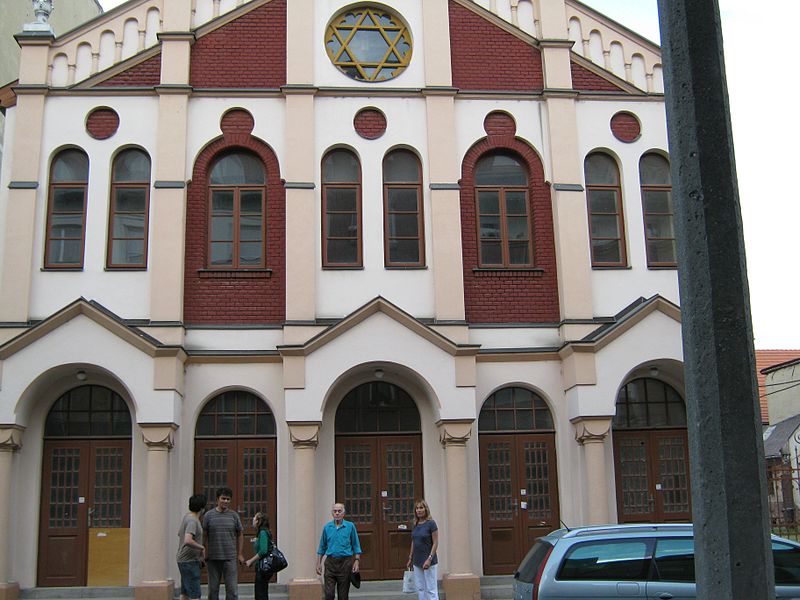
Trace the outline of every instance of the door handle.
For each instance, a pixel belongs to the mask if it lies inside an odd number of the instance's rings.
[[[87,525],[90,529],[92,526],[92,517],[95,510],[93,507],[89,507],[87,513]]]
[[[668,592],[664,592],[660,594],[659,593],[658,598],[664,600],[669,600],[673,598],[672,594]]]

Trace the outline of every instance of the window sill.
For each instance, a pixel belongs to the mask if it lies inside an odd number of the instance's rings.
[[[118,266],[114,267],[105,267],[103,271],[110,272],[143,272],[147,271],[147,267],[138,266],[132,267],[127,267]]]
[[[250,270],[238,269],[199,269],[198,276],[202,279],[264,279],[271,278],[272,273],[272,269],[254,269]]]
[[[41,270],[43,272],[82,272],[84,269],[80,266],[71,266],[69,267],[42,267]]]
[[[354,265],[350,266],[346,265],[332,265],[330,266],[323,266],[321,270],[364,270],[364,267],[361,265]]]
[[[527,268],[499,268],[492,268],[482,267],[480,268],[473,268],[473,274],[478,277],[504,276],[507,277],[542,277],[545,273],[544,269],[531,267]]]
[[[593,265],[591,270],[632,270],[632,267],[628,265]]]
[[[648,265],[648,270],[676,270],[678,269],[677,265]]]
[[[427,270],[427,265],[385,265],[385,270]]]

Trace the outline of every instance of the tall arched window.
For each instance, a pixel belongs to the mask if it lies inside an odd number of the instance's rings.
[[[361,174],[359,161],[353,153],[347,150],[338,149],[330,152],[324,157],[322,165],[323,231],[322,230],[323,267],[362,267],[361,200]]]
[[[419,159],[409,150],[396,150],[386,155],[383,164],[384,192],[384,242],[386,266],[417,267],[424,265],[424,229],[423,224],[421,171]]]
[[[217,160],[211,168],[209,182],[210,207],[208,264],[210,268],[252,269],[265,267],[266,176],[264,166],[258,157],[248,152],[237,151],[225,155]]]
[[[627,259],[624,238],[624,224],[619,171],[615,162],[610,156],[602,153],[591,153],[585,160],[585,173],[591,245],[592,266],[607,266],[618,267],[627,265]]]
[[[503,267],[508,268],[533,266],[533,258],[530,217],[528,209],[528,177],[526,169],[517,157],[506,153],[494,153],[483,157],[477,163],[475,170],[475,193],[479,225],[479,262],[481,267]]]
[[[669,162],[663,156],[653,153],[649,153],[642,156],[640,163],[640,176],[647,254],[648,267],[677,267],[670,167]]]
[[[47,239],[45,251],[45,268],[83,268],[86,209],[89,163],[87,155],[79,149],[68,149],[59,153],[53,160],[51,168],[47,224]]]
[[[627,383],[619,392],[616,404],[616,412],[613,423],[614,429],[634,429],[686,427],[686,410],[684,401],[675,389],[663,381],[651,378],[638,378]]]
[[[145,268],[147,263],[147,245],[150,179],[150,159],[146,153],[138,149],[129,149],[119,153],[113,161],[107,259],[107,268]]]

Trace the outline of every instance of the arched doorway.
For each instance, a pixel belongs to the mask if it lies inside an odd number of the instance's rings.
[[[67,392],[57,399],[47,415],[44,431],[37,586],[128,586],[129,574],[131,416],[125,401],[111,389],[97,385],[82,385]]]
[[[691,521],[691,515],[688,444],[685,403],[677,391],[667,383],[657,379],[643,377],[631,380],[619,390],[616,405],[616,412],[613,422],[613,439],[618,521],[623,522],[650,522]]]
[[[230,390],[217,395],[206,404],[198,418],[195,437],[195,490],[206,494],[209,510],[215,505],[216,490],[220,487],[229,487],[233,492],[231,508],[239,514],[244,528],[244,536],[247,541],[256,534],[252,526],[252,517],[257,511],[266,512],[269,516],[273,535],[276,535],[276,489],[277,485],[276,468],[276,426],[273,414],[265,403],[253,393],[241,390]],[[253,582],[253,570],[239,568],[239,582]],[[246,541],[244,552],[249,552]]]
[[[356,387],[345,396],[337,410],[335,420],[336,442],[336,498],[346,505],[348,516],[357,526],[362,550],[360,570],[364,579],[398,579],[402,577],[408,555],[414,500],[423,496],[420,416],[416,405],[410,395],[398,386],[385,382],[369,382]]]
[[[507,387],[492,393],[483,405],[478,421],[481,476],[481,493],[483,540],[483,564],[485,575],[512,574],[536,538],[560,527],[554,424],[551,412],[543,399],[531,390],[519,387]]]

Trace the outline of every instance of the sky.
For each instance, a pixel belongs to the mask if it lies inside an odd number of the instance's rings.
[[[800,292],[800,269],[794,268],[794,253],[799,247],[794,244],[800,233],[800,195],[796,181],[785,179],[800,166],[791,151],[792,140],[800,139],[800,119],[793,112],[800,86],[793,75],[795,51],[790,23],[800,22],[800,2],[792,0],[764,4],[767,8],[759,10],[760,5],[749,0],[719,0],[725,46],[725,59],[745,243],[755,345],[756,349],[800,349],[800,317],[795,299]],[[655,42],[660,41],[656,0],[582,0],[586,4]],[[122,0],[99,0],[106,11],[119,4]]]

